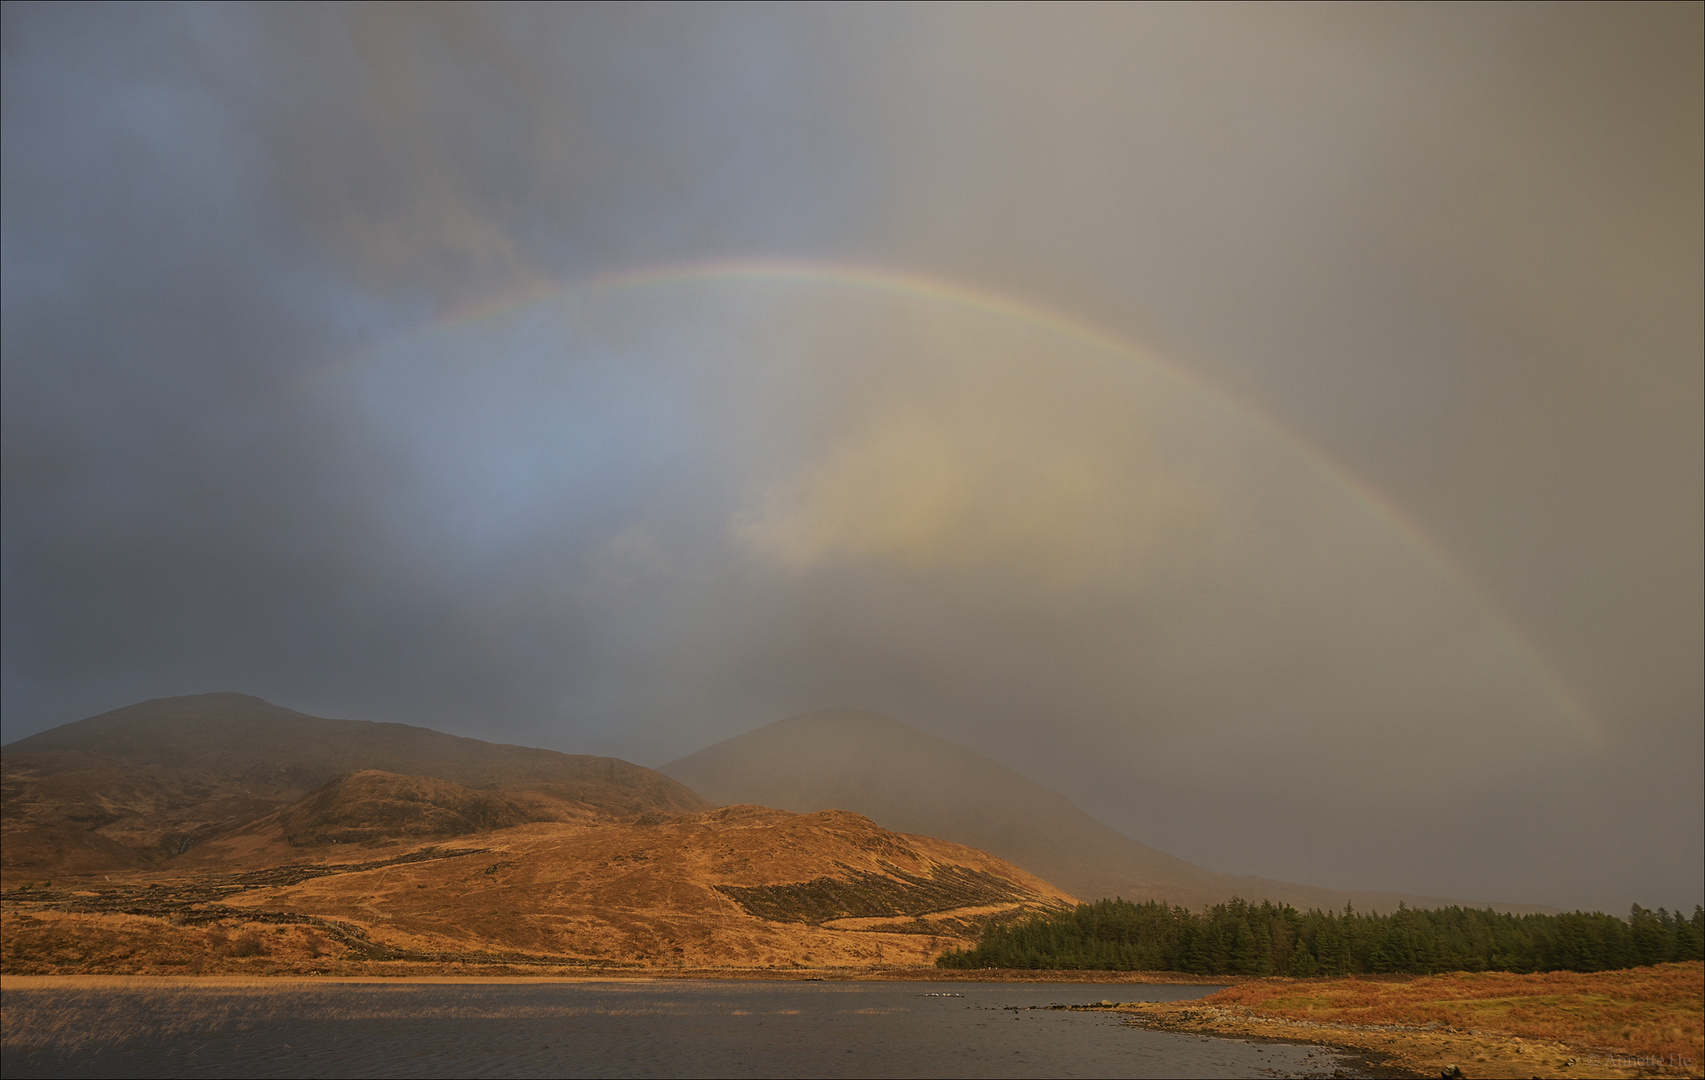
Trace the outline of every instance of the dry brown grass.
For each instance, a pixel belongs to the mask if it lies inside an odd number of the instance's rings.
[[[119,914],[92,914],[43,911],[30,914],[8,911],[0,915],[0,971],[58,975],[87,974],[187,974],[295,972],[326,971],[348,950],[314,927],[233,921],[197,927],[180,925],[155,917]]]
[[[0,894],[5,920],[0,969],[11,974],[194,973],[355,974],[377,962],[414,961],[432,970],[466,970],[451,965],[803,969],[929,965],[944,949],[968,946],[985,921],[1070,903],[1066,894],[984,853],[924,837],[897,835],[844,811],[799,815],[756,807],[736,807],[660,820],[601,824],[537,823],[489,832],[441,848],[346,845],[344,855],[362,860],[235,874],[116,874]],[[871,925],[841,925],[851,917]]]
[[[1326,1023],[1420,1027],[1433,1025],[1549,1041],[1628,1058],[1690,1063],[1694,1072],[1705,1059],[1705,964],[1691,962],[1592,974],[1561,972],[1537,974],[1475,973],[1371,979],[1277,980],[1243,983],[1212,995],[1201,1004],[1241,1008],[1256,1016]]]

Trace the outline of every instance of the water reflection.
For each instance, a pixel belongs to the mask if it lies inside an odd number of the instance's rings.
[[[149,985],[114,989],[9,988],[4,1000],[6,1076],[263,1077],[351,1076],[866,1077],[1223,1077],[1332,1075],[1343,1064],[1317,1048],[1214,1040],[1131,1027],[1115,1014],[1035,1010],[1031,1006],[1098,1001],[1115,991],[1118,1000],[1177,1000],[1209,993],[1213,987],[1080,984],[1030,984],[851,982],[609,981],[565,983]]]

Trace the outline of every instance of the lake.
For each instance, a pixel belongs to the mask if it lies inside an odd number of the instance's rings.
[[[1363,1075],[1321,1048],[1222,1040],[1135,1028],[1117,1014],[1047,1011],[1049,1003],[1186,999],[1210,993],[1215,987],[1050,983],[840,982],[611,980],[575,982],[143,984],[129,987],[8,987],[3,1000],[6,1077],[126,1076],[131,1077],[494,1076],[703,1077],[1222,1077]]]

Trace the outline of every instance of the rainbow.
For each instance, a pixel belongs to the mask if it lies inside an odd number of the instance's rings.
[[[769,258],[748,258],[664,264],[636,268],[567,283],[536,283],[479,304],[454,309],[408,333],[334,367],[337,371],[361,365],[363,358],[427,339],[447,328],[499,318],[534,303],[571,294],[594,295],[691,283],[738,282],[823,286],[923,301],[1040,330],[1087,348],[1114,362],[1139,365],[1213,398],[1262,433],[1275,438],[1319,478],[1346,495],[1448,579],[1460,586],[1483,608],[1505,643],[1531,668],[1558,711],[1589,744],[1603,746],[1607,736],[1585,702],[1489,589],[1386,497],[1295,430],[1225,388],[1188,369],[1164,359],[1090,321],[999,292],[911,272],[852,264]]]

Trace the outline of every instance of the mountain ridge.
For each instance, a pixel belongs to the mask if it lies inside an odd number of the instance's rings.
[[[640,968],[915,967],[974,942],[986,925],[1070,907],[1074,896],[992,855],[937,838],[895,832],[840,808],[806,815],[761,806],[714,806],[678,781],[629,762],[488,743],[410,726],[312,718],[245,695],[219,694],[143,702],[4,746],[0,860],[0,970],[10,973],[66,974],[391,974]]]
[[[243,694],[219,693],[145,701],[33,735],[0,748],[0,795],[6,839],[0,867],[20,870],[36,865],[91,872],[161,865],[199,846],[293,805],[343,775],[369,770],[406,777],[424,777],[476,791],[504,791],[509,802],[521,802],[526,820],[606,819],[703,811],[712,805],[676,780],[624,760],[486,742],[410,725],[313,717]]]

